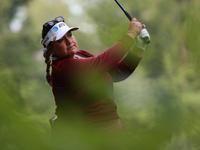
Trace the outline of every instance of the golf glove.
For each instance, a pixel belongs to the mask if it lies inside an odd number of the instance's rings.
[[[150,41],[150,36],[147,30],[146,29],[142,29],[140,33],[137,37],[136,42],[136,47],[141,48],[139,49],[145,50],[145,49],[147,45],[144,41],[144,38],[149,38]]]

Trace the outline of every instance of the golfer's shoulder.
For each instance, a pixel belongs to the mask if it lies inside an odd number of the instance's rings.
[[[83,57],[91,57],[96,56],[84,50],[80,50],[76,53],[79,55]]]

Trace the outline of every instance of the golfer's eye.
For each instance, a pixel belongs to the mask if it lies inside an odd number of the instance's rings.
[[[62,43],[64,40],[64,38],[62,38],[58,40],[58,43]]]
[[[68,34],[68,37],[72,37],[72,33],[70,31]]]

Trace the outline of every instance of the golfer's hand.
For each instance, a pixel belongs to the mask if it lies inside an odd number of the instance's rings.
[[[147,45],[147,44],[144,40],[144,38],[148,38],[150,41],[150,35],[148,31],[144,28],[145,29],[142,29],[139,35],[137,35],[136,43],[136,47],[141,48],[139,49],[145,50]]]
[[[139,22],[138,21],[136,18],[133,18],[131,22],[130,21],[129,30],[128,32],[135,32],[136,36],[138,35],[143,28],[142,24]]]

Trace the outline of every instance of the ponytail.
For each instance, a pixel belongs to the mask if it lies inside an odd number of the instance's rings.
[[[51,61],[50,57],[51,53],[47,50],[48,51],[45,51],[43,55],[45,59],[45,63],[47,64],[46,69],[46,80],[49,84],[51,87],[51,81],[50,68]]]
[[[51,81],[50,68],[51,60],[50,58],[51,54],[47,49],[46,47],[42,42],[45,37],[50,30],[57,22],[54,22],[53,24],[49,24],[48,22],[43,25],[42,34],[42,38],[40,42],[43,46],[44,48],[43,53],[44,51],[43,56],[45,59],[45,63],[47,64],[46,69],[46,80],[49,84],[50,86],[52,85]],[[51,42],[47,45],[51,46]]]

